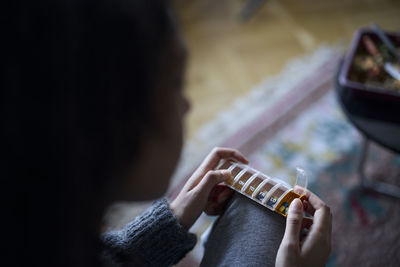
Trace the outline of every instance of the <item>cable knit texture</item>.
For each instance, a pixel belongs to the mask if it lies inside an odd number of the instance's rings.
[[[196,245],[196,236],[186,231],[180,224],[170,209],[167,200],[164,198],[155,202],[152,206],[141,215],[128,224],[121,230],[108,232],[103,235],[104,249],[102,256],[106,266],[170,266],[179,262],[185,255],[189,251]]]

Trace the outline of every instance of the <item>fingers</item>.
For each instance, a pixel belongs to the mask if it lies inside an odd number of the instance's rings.
[[[216,185],[215,185],[210,194],[208,200],[213,202],[217,202],[217,201],[221,194],[228,190],[229,191],[233,191],[230,188],[222,184],[218,184]]]
[[[224,186],[224,188],[217,197],[216,200],[217,205],[220,205],[227,201],[232,195],[233,195],[234,191],[228,187]]]
[[[200,182],[197,187],[197,188],[208,196],[209,196],[210,193],[214,186],[224,181],[230,177],[232,175],[230,171],[226,170],[211,170],[213,171],[208,171],[204,177]]]
[[[302,247],[302,251],[303,255],[310,255],[315,258],[322,262],[326,262],[328,258],[331,248],[332,217],[330,210],[327,206],[325,206],[315,210],[314,221],[307,235],[303,240]],[[318,254],[314,253],[319,250]]]
[[[306,189],[300,186],[296,185],[294,187],[294,192],[298,193],[300,195],[306,195]]]
[[[194,173],[188,182],[187,185],[188,190],[190,190],[196,186],[206,174],[207,172],[216,168],[221,159],[225,159],[232,158],[236,160],[247,164],[248,162],[247,160],[238,150],[229,148],[221,148],[217,147],[212,150],[199,167]]]
[[[316,210],[326,206],[325,202],[324,202],[316,195],[307,189],[305,189],[301,188],[302,192],[303,190],[303,195],[307,196],[306,197],[306,199],[304,202],[304,210],[308,213],[314,216]],[[295,191],[299,189],[300,187],[296,186],[295,189]]]
[[[233,190],[226,186],[220,185],[217,184],[213,189],[210,195],[207,203],[204,209],[204,212],[209,215],[219,215],[223,213],[229,200],[233,194]]]
[[[209,169],[213,169],[217,167],[218,164],[221,159],[226,159],[231,158],[236,159],[236,160],[246,164],[248,163],[248,161],[239,151],[235,149],[227,148],[215,147],[211,152],[206,158],[203,162],[201,166]]]
[[[304,217],[302,223],[302,227],[301,227],[302,229],[307,228],[305,229],[310,229],[313,223],[313,218]]]
[[[201,213],[204,209],[208,201],[210,193],[215,185],[224,181],[231,176],[231,172],[226,170],[220,170],[216,171],[209,171],[198,184],[189,190],[184,187],[178,195],[176,199],[172,202],[170,206],[174,213],[177,217],[179,221],[185,229],[189,229],[197,219]]]
[[[330,236],[331,231],[332,227],[332,214],[329,207],[316,195],[309,190],[305,190],[306,199],[304,202],[304,210],[308,213],[314,216],[313,225],[311,231],[317,231],[322,232]]]
[[[307,201],[305,201],[305,210],[309,213],[313,215],[313,221],[309,231],[308,236],[304,241],[304,245],[303,248],[310,247],[318,246],[322,248],[327,251],[331,250],[330,249],[331,238],[332,228],[332,214],[330,209],[319,197],[307,190],[306,194],[307,196]]]
[[[286,246],[290,247],[294,249],[299,249],[299,241],[300,231],[302,227],[303,215],[303,207],[302,203],[298,198],[294,199],[290,205],[289,209],[286,223],[286,227],[284,237],[282,242],[286,244]]]
[[[332,215],[329,207],[325,205],[321,207],[315,211],[314,218],[314,222],[312,227],[311,228],[311,232],[316,232],[321,233],[330,237],[331,232],[332,228]]]

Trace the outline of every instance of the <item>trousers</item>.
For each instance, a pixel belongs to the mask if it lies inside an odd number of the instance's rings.
[[[221,215],[213,225],[209,235],[203,244],[204,248],[204,255],[200,266],[204,267],[215,266],[274,266],[277,252],[285,231],[285,218],[274,212],[238,193],[235,193],[228,204],[224,214]]]

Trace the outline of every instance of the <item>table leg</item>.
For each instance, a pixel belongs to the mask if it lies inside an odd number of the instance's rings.
[[[364,137],[362,143],[360,159],[358,166],[358,172],[360,176],[361,182],[361,186],[364,190],[376,192],[390,197],[399,198],[400,200],[400,188],[394,185],[387,183],[379,181],[374,181],[370,179],[367,178],[365,172],[365,165],[367,158],[368,155],[369,141],[367,137]]]

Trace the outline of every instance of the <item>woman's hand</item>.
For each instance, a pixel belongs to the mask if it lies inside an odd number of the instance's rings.
[[[295,199],[290,205],[287,218],[285,233],[277,254],[276,263],[276,267],[303,266],[325,266],[330,253],[332,222],[332,215],[328,206],[314,194],[307,190],[306,193],[307,200],[303,204],[299,199]],[[300,242],[300,232],[302,228],[309,228],[308,234]],[[303,210],[314,216],[313,219],[309,218],[303,218]]]
[[[248,162],[246,158],[238,151],[234,149],[224,148],[214,148],[186,183],[176,199],[171,202],[170,207],[183,227],[188,230],[194,223],[203,211],[210,215],[216,215],[223,212],[225,205],[232,194],[232,190],[225,186],[218,184],[229,178],[231,175],[230,171],[224,170],[214,170],[221,159],[227,159],[231,158],[240,162],[247,164]]]

